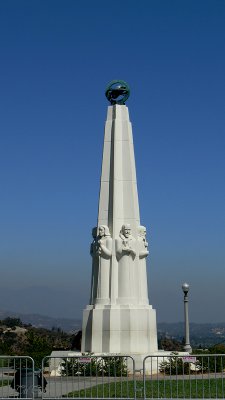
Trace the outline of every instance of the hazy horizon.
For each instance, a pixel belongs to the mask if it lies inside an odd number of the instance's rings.
[[[79,301],[77,305],[73,305],[73,300],[78,297],[74,295],[73,290],[63,290],[59,287],[50,288],[45,286],[31,286],[26,288],[25,294],[23,288],[15,289],[5,288],[1,288],[0,299],[0,312],[5,311],[24,314],[36,314],[52,318],[65,318],[77,320],[82,320],[82,314],[83,310],[86,305],[85,296],[83,296],[83,304]],[[163,303],[160,308],[155,306],[154,302],[150,302],[156,310],[157,323],[183,323],[184,318],[183,309],[183,296],[180,289],[179,296],[177,296],[178,303],[177,304],[177,313],[170,314],[168,318],[166,315],[166,308]],[[189,296],[189,305],[190,323],[225,323],[225,318],[221,317],[221,319],[193,318],[194,311],[193,309],[194,305],[191,296]],[[65,299],[61,302],[54,300],[59,297]],[[56,301],[57,308],[54,306]],[[30,299],[33,302],[30,304]]]

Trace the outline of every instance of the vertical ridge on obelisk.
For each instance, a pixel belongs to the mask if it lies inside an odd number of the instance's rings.
[[[103,151],[102,168],[99,202],[98,225],[104,224],[109,227],[112,237],[116,236],[121,227],[124,222],[130,224],[136,234],[137,228],[140,222],[138,196],[137,192],[136,173],[133,144],[132,130],[127,107],[124,105],[114,105],[108,107],[107,120],[105,126],[105,131]]]
[[[109,353],[144,354],[157,351],[156,313],[149,304],[146,268],[146,258],[149,254],[146,236],[146,228],[140,224],[140,219],[132,129],[129,117],[129,111],[124,102],[128,97],[129,89],[126,83],[122,81],[117,81],[109,85],[106,93],[111,104],[108,108],[104,139],[97,225],[92,231],[93,240],[91,245],[92,267],[92,285],[90,303],[84,311],[83,317],[82,340],[82,351],[89,351],[97,353],[105,352]]]

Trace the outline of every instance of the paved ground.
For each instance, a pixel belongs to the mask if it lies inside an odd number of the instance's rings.
[[[54,399],[60,398],[70,392],[75,391],[84,390],[97,385],[97,384],[108,383],[112,382],[121,381],[121,378],[117,378],[109,377],[111,378],[92,377],[88,377],[84,378],[80,377],[50,377],[46,379],[48,383],[46,389],[45,394],[40,391],[37,393],[40,399],[43,395],[43,399]],[[18,393],[10,387],[10,384],[12,377],[6,376],[9,383],[7,386],[0,387],[0,399],[5,399],[12,398],[19,395]],[[221,373],[219,374],[207,374],[203,376],[201,374],[197,375],[185,376],[185,377],[181,375],[176,377],[177,380],[192,379],[208,379],[217,377],[218,379],[225,375]],[[158,375],[158,377],[154,377],[153,380],[157,380],[157,378],[160,380],[164,378],[166,380],[172,378]],[[142,380],[144,378],[140,375],[136,377],[136,381]],[[122,380],[133,380],[133,376],[126,378],[122,378]],[[150,377],[146,377],[146,382],[153,379]]]
[[[48,385],[47,383],[46,392],[42,393],[40,390],[37,396],[41,397],[43,395],[43,398],[58,398],[72,391],[76,391],[89,388],[97,385],[103,383],[102,379],[98,377],[98,381],[96,378],[85,378],[63,377],[64,378],[59,377],[55,377],[47,379]],[[0,387],[0,399],[8,398],[18,396],[18,393],[13,389],[9,386]],[[115,381],[115,378],[104,378],[104,382]]]
[[[112,382],[121,381],[121,379],[112,377],[108,378],[108,377],[104,378],[98,377],[88,377],[84,378],[80,377],[55,377],[47,379],[48,383],[46,388],[46,392],[43,394],[43,398],[55,397],[59,397],[70,392],[75,391],[84,390],[97,385],[104,383],[108,383]],[[126,378],[122,378],[122,380],[126,380]]]
[[[86,389],[97,385],[97,384],[113,382],[120,380],[120,378],[104,378],[104,381],[101,377],[95,378],[97,377],[88,377],[84,378],[80,377],[56,377],[52,378],[48,378],[47,381],[48,383],[46,388],[46,392],[42,393],[40,390],[37,396],[48,399],[49,398],[53,399],[61,397],[66,394],[70,392],[75,391]],[[0,387],[0,399],[6,399],[12,397],[18,396],[18,393],[9,386]]]

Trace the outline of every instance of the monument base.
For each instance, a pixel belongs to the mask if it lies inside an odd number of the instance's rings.
[[[130,355],[137,353],[140,354],[151,354],[158,351],[156,320],[156,311],[149,305],[101,305],[88,305],[83,313],[82,340],[82,352],[119,354]]]
[[[92,354],[93,357],[109,357],[124,356],[126,359],[126,363],[128,371],[128,374],[133,375],[143,374],[147,375],[151,375],[158,374],[160,370],[160,366],[162,362],[171,360],[169,359],[174,353],[170,351],[158,350],[159,351],[149,354],[133,354],[129,354],[102,353]],[[52,351],[49,362],[49,371],[51,376],[62,376],[63,365],[65,358],[76,357],[76,358],[83,357],[90,357],[89,353],[84,353],[77,351]],[[176,352],[177,355],[181,357],[183,356],[187,356],[190,354],[187,352]]]
[[[160,366],[163,361],[167,361],[170,359],[172,352],[170,351],[158,350],[158,351],[148,354],[133,354],[132,357],[135,363],[135,374],[136,374],[140,373],[142,376],[143,372],[146,375],[151,375],[158,374],[160,369]],[[128,358],[127,362],[128,370],[132,371],[133,367],[133,363],[131,359],[129,360]],[[182,354],[184,353],[180,353],[178,354]]]

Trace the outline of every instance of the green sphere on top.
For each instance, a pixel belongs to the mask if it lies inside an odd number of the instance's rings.
[[[110,103],[113,105],[117,104],[124,105],[130,94],[130,89],[128,85],[125,81],[121,80],[112,80],[108,85],[106,89],[105,94]]]

